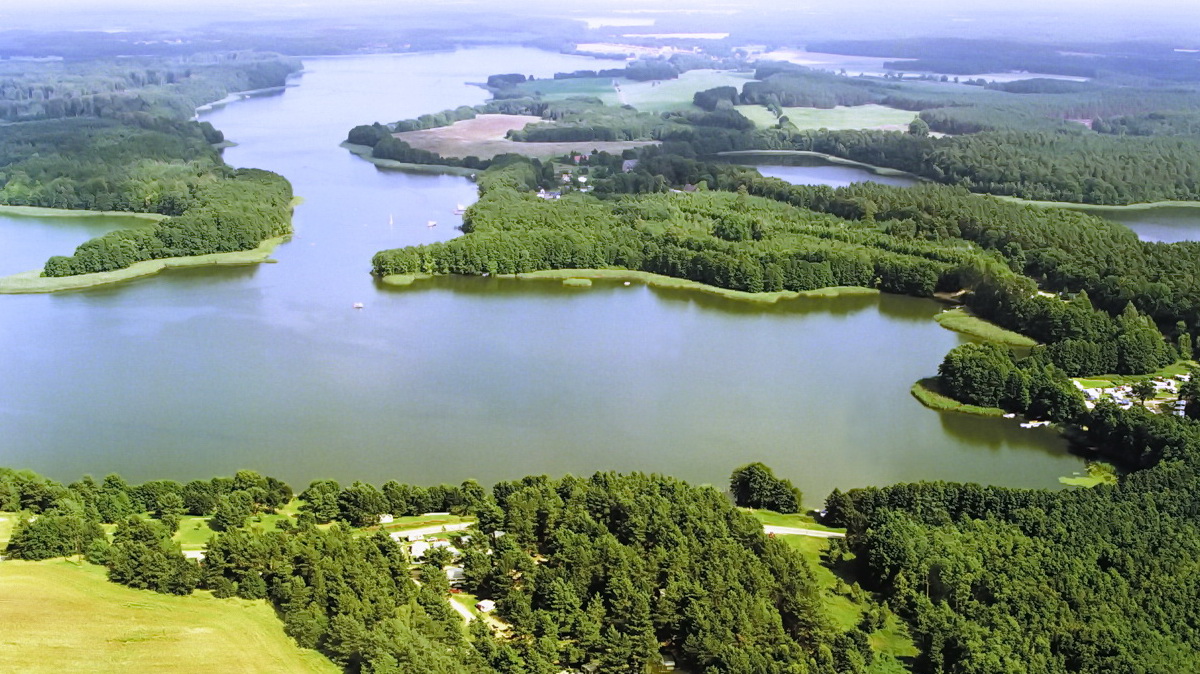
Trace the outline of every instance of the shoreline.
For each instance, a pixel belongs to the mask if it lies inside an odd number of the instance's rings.
[[[928,409],[938,412],[954,412],[992,418],[1003,418],[1006,413],[1002,408],[984,407],[962,403],[941,393],[938,386],[936,377],[926,377],[915,382],[910,389],[910,394]]]
[[[9,215],[27,217],[57,217],[72,218],[101,217],[128,218],[138,220],[145,220],[151,223],[157,223],[171,216],[155,213],[143,213],[123,211],[100,211],[77,209],[64,209],[32,206],[0,205],[0,215]]]
[[[940,326],[948,330],[979,339],[1012,347],[1025,348],[1031,348],[1038,345],[1037,341],[1025,335],[1001,327],[977,316],[962,307],[958,307],[937,313],[934,319]]]
[[[773,305],[783,301],[805,298],[830,298],[859,295],[881,295],[878,289],[852,286],[836,286],[806,291],[779,291],[755,293],[720,288],[694,281],[634,270],[616,269],[555,269],[513,274],[496,274],[495,278],[515,280],[604,280],[638,282],[653,288],[697,291],[734,300]],[[384,285],[397,288],[411,286],[417,281],[436,278],[429,274],[397,274],[383,276],[380,280]]]
[[[1008,195],[999,195],[980,193],[998,200],[1043,208],[1055,207],[1081,211],[1136,211],[1151,210],[1166,207],[1191,208],[1200,208],[1200,201],[1187,201],[1167,200],[1151,202],[1141,202],[1123,205],[1090,204],[1088,203],[1030,200]]]
[[[833,164],[864,169],[876,175],[890,177],[904,177],[923,182],[935,182],[927,178],[897,169],[873,165],[827,154],[813,151],[783,150],[737,150],[715,153],[719,157],[772,156],[780,157],[787,156],[803,156],[819,158]]]
[[[269,258],[276,247],[288,239],[290,234],[265,240],[252,250],[181,257],[165,258],[138,262],[124,269],[63,277],[42,277],[40,269],[0,277],[0,294],[19,294],[50,293],[91,288],[154,275],[168,269],[209,266],[239,266],[274,261]]]
[[[344,148],[353,154],[373,164],[378,168],[416,173],[454,175],[470,178],[480,172],[480,170],[436,164],[415,164],[386,159],[382,159],[371,156],[373,148],[370,146],[353,144],[348,142],[343,142],[338,145]]]

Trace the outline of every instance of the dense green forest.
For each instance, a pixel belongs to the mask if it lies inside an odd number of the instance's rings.
[[[80,245],[73,256],[53,256],[44,267],[44,276],[64,276],[120,269],[143,260],[253,249],[264,240],[290,233],[291,185],[282,177],[265,171],[227,167],[213,146],[225,139],[210,123],[189,121],[197,104],[219,99],[232,89],[282,85],[287,75],[298,68],[298,62],[273,56],[230,54],[168,62],[145,60],[99,64],[49,63],[0,85],[0,109],[15,110],[22,122],[0,126],[0,203],[55,208],[154,213],[172,216],[153,227],[115,231]]]
[[[197,54],[171,59],[152,58],[45,62],[0,62],[0,121],[19,121],[81,117],[116,117],[132,113],[148,113],[188,120],[197,106],[220,99],[233,92],[284,86],[288,76],[300,70],[299,60],[252,52]]]
[[[349,672],[497,672],[550,674],[568,667],[639,673],[666,653],[697,672],[866,672],[875,655],[868,641],[871,625],[842,632],[833,626],[819,599],[820,593],[806,560],[784,542],[763,535],[762,526],[716,490],[657,475],[598,473],[589,478],[533,476],[485,489],[473,481],[424,489],[391,481],[379,488],[359,481],[344,487],[329,479],[313,482],[303,493],[299,518],[282,520],[275,530],[245,529],[248,518],[275,511],[293,497],[289,486],[251,471],[183,484],[165,479],[132,486],[114,474],[97,483],[89,477],[64,486],[31,473],[0,469],[0,509],[22,512],[6,553],[18,559],[36,559],[79,554],[107,567],[111,581],[166,593],[189,594],[199,586],[218,596],[268,600],[275,606],[287,631],[302,646],[319,649]],[[385,534],[357,528],[377,523],[379,514],[424,512],[434,508],[475,515],[477,527],[456,542],[458,554],[439,548],[414,565],[402,545]],[[510,631],[500,640],[478,619],[464,635],[461,617],[447,604],[450,589],[443,568],[460,556],[467,590],[494,600]],[[171,538],[183,514],[206,515],[214,531],[201,564],[186,559]],[[747,494],[779,493],[757,479]],[[111,541],[101,525],[115,524]]]

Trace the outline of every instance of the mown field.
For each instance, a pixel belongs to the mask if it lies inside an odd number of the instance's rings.
[[[829,109],[801,107],[784,108],[783,112],[798,129],[819,129],[823,128],[833,130],[858,129],[876,129],[905,130],[917,113],[874,104],[849,107],[841,106]],[[774,126],[777,121],[773,114],[763,106],[753,105],[740,105],[735,108],[761,128]]]
[[[532,95],[536,94],[547,100],[560,100],[574,96],[590,96],[598,98],[608,105],[620,105],[627,104],[646,112],[659,112],[692,108],[692,98],[696,92],[720,86],[734,86],[740,91],[745,82],[753,80],[753,74],[730,71],[695,70],[682,73],[678,79],[641,82],[621,78],[616,80],[607,77],[548,80],[536,80],[521,84],[518,88]]]
[[[300,649],[283,631],[283,625],[265,601],[214,598],[203,590],[185,598],[132,589],[107,581],[103,567],[61,560],[42,562],[0,561],[0,662],[2,671],[36,674],[43,672],[178,672],[189,673],[229,672],[252,673],[296,672],[335,673],[340,670],[317,652]]]

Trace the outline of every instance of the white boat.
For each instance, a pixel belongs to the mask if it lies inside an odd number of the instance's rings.
[[[465,212],[466,208],[467,207],[461,204],[458,204],[453,212],[454,215],[463,215]]]
[[[429,220],[426,224],[427,227],[433,227],[437,226],[438,223],[434,220]]]
[[[361,302],[355,302],[357,303],[353,303],[352,308],[357,309],[363,309],[365,305]]]

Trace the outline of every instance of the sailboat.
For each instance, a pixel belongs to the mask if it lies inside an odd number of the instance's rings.
[[[461,215],[465,213],[466,207],[462,204],[458,204],[453,212],[455,216],[456,215]]]
[[[393,227],[394,225],[394,218],[392,214],[389,214],[389,227]]]
[[[433,220],[429,220],[426,224],[427,227],[434,227],[438,225],[437,221]]]

